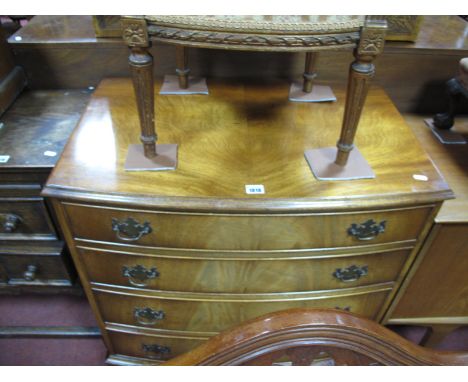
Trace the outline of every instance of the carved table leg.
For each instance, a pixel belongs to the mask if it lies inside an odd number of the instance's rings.
[[[338,151],[335,162],[337,165],[344,166],[346,165],[351,151],[354,147],[353,142],[367,94],[370,80],[373,78],[375,71],[373,60],[383,49],[385,33],[385,29],[378,24],[374,25],[371,21],[368,21],[362,32],[359,45],[355,52],[356,60],[351,64],[348,81],[345,110],[340,138],[337,144]]]
[[[314,52],[306,52],[305,61],[305,65],[302,82],[293,82],[290,87],[289,98],[290,101],[299,102],[329,102],[336,101],[336,98],[330,86],[320,85],[314,84],[314,81],[317,76],[315,70],[318,57],[318,53]]]
[[[348,82],[345,109],[340,137],[337,143],[337,148],[330,147],[307,150],[305,156],[316,178],[320,180],[329,180],[371,178],[376,177],[365,159],[357,149],[353,150],[353,144],[362,110],[366,97],[370,79],[374,76],[374,69],[373,60],[383,49],[386,27],[385,21],[372,20],[368,19],[362,31],[359,44],[354,53],[356,60],[351,64]]]
[[[157,137],[155,129],[154,116],[154,91],[153,68],[153,61],[152,57],[149,53],[147,48],[141,47],[132,47],[129,62],[131,69],[140,122],[141,130],[141,138],[144,148],[144,155],[149,158],[153,157],[157,155],[156,148],[156,143]]]
[[[315,70],[317,58],[317,53],[309,52],[306,53],[305,68],[303,76],[304,80],[303,85],[303,91],[309,93],[312,91],[313,82],[313,78],[314,80],[316,76]]]
[[[189,85],[188,84],[188,77],[190,70],[188,67],[188,59],[187,48],[183,46],[176,46],[176,66],[177,64],[176,72],[178,76],[179,84],[180,89],[187,89]]]
[[[157,137],[155,128],[154,99],[153,59],[148,50],[151,44],[149,40],[146,21],[143,17],[122,17],[123,38],[130,49],[129,63],[131,70],[139,118],[141,132],[140,139],[143,145],[129,145],[127,156],[124,168],[129,171],[156,170],[166,170],[175,169],[177,165],[177,144],[160,144],[156,145]]]

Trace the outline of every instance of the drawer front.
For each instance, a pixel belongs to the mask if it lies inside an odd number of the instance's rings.
[[[0,253],[0,264],[4,269],[8,284],[15,285],[31,285],[47,283],[56,283],[62,285],[67,285],[71,283],[71,277],[61,254],[53,255],[26,255],[20,254],[12,255],[10,254],[6,255]]]
[[[93,207],[64,203],[74,237],[102,241],[163,247],[229,250],[264,250],[341,247],[409,240],[416,239],[431,211],[431,207],[397,210],[375,211],[339,214],[277,215],[225,215],[153,212]]]
[[[409,254],[410,250],[402,250],[364,255],[352,255],[327,258],[269,260],[267,254],[263,253],[264,260],[254,260],[225,257],[218,252],[219,259],[170,258],[164,257],[153,256],[120,252],[116,253],[92,249],[79,248],[80,257],[84,264],[90,281],[112,285],[138,287],[147,289],[198,292],[241,293],[263,293],[304,291],[336,289],[387,282],[396,280]],[[176,257],[178,252],[185,255],[190,251],[172,251]],[[258,254],[252,253],[252,257],[256,258]],[[194,258],[198,252],[193,252]]]
[[[18,201],[4,201],[0,202],[0,240],[20,240],[43,239],[56,239],[56,234],[43,200],[28,201],[24,200]]]
[[[116,354],[155,360],[160,361],[167,360],[176,356],[187,352],[195,348],[207,340],[200,339],[172,337],[167,336],[145,335],[130,333],[115,332],[109,330],[108,334],[114,350]]]
[[[378,314],[388,293],[388,290],[381,290],[371,293],[352,295],[344,295],[311,299],[291,299],[285,296],[277,295],[280,300],[271,300],[261,299],[249,300],[240,298],[232,301],[224,300],[212,300],[208,298],[202,301],[179,300],[144,296],[126,295],[111,293],[95,290],[94,294],[104,321],[107,322],[170,330],[175,330],[199,332],[217,332],[227,329],[244,321],[265,314],[289,308],[334,308],[345,309],[372,319]]]

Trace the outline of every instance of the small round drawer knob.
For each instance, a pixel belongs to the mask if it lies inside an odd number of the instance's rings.
[[[36,278],[37,266],[33,265],[28,265],[25,272],[23,274],[24,279],[28,281],[32,281]]]
[[[7,233],[11,233],[15,231],[22,220],[18,215],[12,214],[2,214],[0,215],[0,219],[2,222],[2,231]]]

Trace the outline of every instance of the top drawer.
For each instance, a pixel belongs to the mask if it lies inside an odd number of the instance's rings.
[[[431,206],[410,209],[369,211],[348,213],[292,214],[213,214],[162,212],[91,206],[63,203],[75,238],[149,246],[199,249],[260,250],[342,247],[410,240],[417,238],[431,212]]]

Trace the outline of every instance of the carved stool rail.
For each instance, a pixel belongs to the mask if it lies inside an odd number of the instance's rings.
[[[253,51],[262,51],[307,52],[304,76],[304,90],[308,92],[312,85],[314,59],[313,52],[329,49],[354,49],[355,61],[351,64],[348,83],[348,90],[341,134],[337,144],[337,152],[334,160],[335,166],[332,171],[325,166],[325,170],[311,167],[318,179],[339,178],[373,177],[373,173],[365,164],[363,158],[357,155],[351,157],[356,163],[350,167],[347,173],[341,174],[341,170],[346,166],[354,147],[354,139],[365,100],[370,79],[375,75],[373,61],[383,50],[386,28],[386,21],[358,16],[146,16],[136,17],[132,16],[122,18],[123,37],[131,51],[129,59],[138,107],[145,158],[153,158],[155,165],[152,169],[168,168],[156,163],[158,155],[157,138],[154,121],[153,59],[148,50],[153,40],[178,46],[177,56],[179,80],[181,87],[186,87],[188,72],[184,50],[186,46],[206,48]],[[129,169],[141,169],[140,160],[135,168],[125,167]],[[314,160],[323,161],[322,156],[318,155]],[[172,159],[176,162],[176,153],[172,153]],[[137,154],[132,150],[132,156]]]

